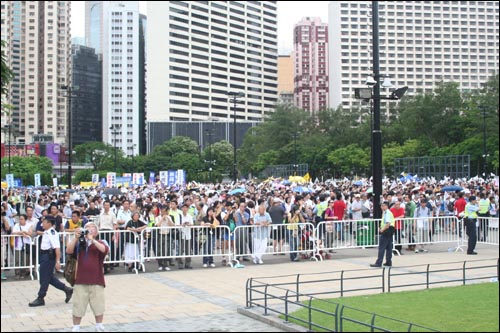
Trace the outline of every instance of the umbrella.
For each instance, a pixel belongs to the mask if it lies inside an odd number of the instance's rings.
[[[309,193],[312,191],[309,188],[301,186],[298,186],[294,188],[294,192],[301,193]]]
[[[64,189],[58,192],[63,193],[73,193],[77,191],[73,189],[72,189]]]
[[[449,186],[444,186],[441,190],[441,191],[446,192],[450,192],[463,191],[463,188],[461,186],[453,185],[447,185]]]
[[[288,180],[284,180],[280,183],[283,185],[289,185],[292,183]]]
[[[366,192],[367,193],[373,193],[373,187],[371,187],[367,189]]]
[[[353,183],[355,186],[362,186],[363,184],[364,183],[360,180],[356,181]]]
[[[243,193],[245,192],[245,188],[237,188],[232,190],[228,193],[231,195],[237,194],[239,193]]]
[[[103,195],[104,194],[108,196],[118,195],[122,195],[122,193],[120,189],[116,188],[108,188],[103,191]]]

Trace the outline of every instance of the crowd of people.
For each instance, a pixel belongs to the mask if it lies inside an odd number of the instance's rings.
[[[125,231],[137,234],[144,230],[148,231],[144,246],[146,257],[157,255],[158,271],[168,271],[175,267],[179,269],[191,269],[192,254],[203,253],[202,262],[204,268],[217,267],[213,256],[215,247],[224,252],[230,243],[239,260],[262,264],[268,245],[274,254],[281,253],[285,242],[289,244],[290,261],[300,260],[296,249],[300,249],[299,224],[309,223],[319,228],[325,248],[331,247],[334,240],[342,240],[346,233],[352,233],[352,224],[334,221],[356,221],[373,218],[373,199],[369,182],[345,181],[318,183],[301,186],[275,181],[259,183],[246,182],[231,185],[191,183],[182,188],[167,188],[157,185],[120,189],[112,193],[104,188],[77,189],[60,191],[56,188],[2,190],[2,235],[12,235],[16,237],[2,237],[2,267],[6,264],[7,252],[16,251],[14,267],[24,267],[29,260],[34,263],[37,246],[34,238],[40,235],[40,289],[37,297],[29,306],[43,306],[49,284],[65,292],[67,303],[75,292],[73,315],[74,331],[78,331],[81,320],[89,303],[94,311],[97,331],[103,331],[102,321],[104,310],[104,275],[111,272],[124,257],[129,271],[136,269],[138,245]],[[422,223],[430,217],[453,216],[464,219],[469,240],[467,254],[475,254],[475,241],[488,238],[488,224],[480,224],[476,229],[476,219],[480,217],[498,217],[498,178],[487,181],[477,179],[459,182],[457,191],[447,191],[445,187],[453,182],[386,183],[381,200],[383,215],[380,227],[379,255],[373,267],[381,267],[385,255],[385,266],[392,266],[392,239],[399,243],[404,232],[410,237],[414,234],[424,238],[405,249],[419,253],[428,251],[424,247],[434,228],[453,233],[461,232],[453,221],[448,224]],[[79,265],[74,290],[54,278],[54,269],[60,269],[62,251],[77,256]],[[15,270],[15,279],[21,279],[30,274],[25,267]],[[75,236],[63,243],[57,234],[64,231]],[[221,265],[228,265],[227,258],[223,255]],[[403,246],[396,246],[396,251],[403,253]],[[409,217],[415,220],[411,222],[400,220]],[[255,226],[253,232],[243,226]],[[2,281],[7,278],[2,269]]]
[[[298,247],[296,234],[298,228],[290,226],[284,231],[272,226],[281,225],[285,222],[294,223],[310,222],[316,224],[321,221],[359,220],[373,216],[373,200],[369,182],[343,180],[338,182],[317,183],[307,186],[286,185],[279,181],[270,181],[257,184],[249,182],[232,185],[214,184],[207,185],[192,183],[183,188],[167,188],[157,185],[120,189],[111,194],[104,188],[60,191],[56,188],[2,190],[2,234],[20,235],[11,249],[25,253],[15,258],[21,261],[34,254],[34,236],[43,234],[42,220],[47,219],[54,220],[54,230],[71,232],[83,226],[89,221],[94,221],[103,234],[103,238],[110,246],[109,261],[119,261],[124,255],[130,271],[134,269],[138,251],[126,238],[120,241],[115,240],[112,230],[128,230],[138,233],[149,227],[202,226],[208,227],[227,226],[231,233],[218,233],[212,237],[201,236],[188,237],[187,233],[175,240],[181,243],[174,246],[164,230],[150,235],[146,247],[147,256],[152,251],[161,251],[161,255],[171,255],[177,248],[177,254],[191,254],[203,246],[203,267],[215,267],[211,254],[216,246],[224,251],[231,241],[237,253],[247,254],[247,246],[252,249],[264,246],[262,236],[253,243],[253,238],[242,230],[240,235],[235,235],[231,232],[238,226],[259,224],[266,228],[266,238],[273,239],[273,252],[280,252],[284,241],[288,242],[292,251]],[[457,227],[453,222],[448,225],[427,225],[420,223],[410,226],[397,220],[405,217],[462,216],[466,205],[472,195],[478,198],[479,217],[498,216],[498,187],[494,179],[487,181],[477,179],[457,183],[463,190],[442,192],[442,188],[454,182],[386,182],[381,202],[386,202],[395,219],[394,231],[396,239],[400,239],[405,230],[428,237],[429,233],[417,231],[424,229],[442,228],[454,232]],[[339,223],[331,223],[326,226],[325,246],[329,247],[335,239],[343,239],[352,226]],[[158,270],[169,270],[174,267],[191,269],[191,258],[186,256],[175,263],[169,259],[158,259]],[[429,239],[421,239],[419,249],[412,245],[407,249],[425,253],[424,245]],[[255,263],[263,263],[261,249],[251,256]],[[479,237],[486,237],[487,226],[481,225]],[[26,277],[26,270],[16,270],[16,278]],[[117,263],[105,265],[105,274],[116,267]],[[290,260],[297,261],[297,253],[291,253]],[[234,243],[235,238],[248,238],[248,240]],[[237,258],[246,261],[251,260],[243,255]],[[222,265],[227,265],[227,259],[223,257]],[[397,251],[402,252],[402,247],[398,246]]]

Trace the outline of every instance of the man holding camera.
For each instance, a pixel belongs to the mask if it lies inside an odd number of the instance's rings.
[[[83,229],[78,228],[75,232],[75,237],[67,246],[66,251],[68,255],[72,255],[76,250],[77,254],[77,270],[74,290],[75,294],[73,305],[73,332],[79,332],[82,318],[85,314],[87,306],[90,303],[96,322],[96,331],[101,332],[105,330],[102,324],[105,306],[104,293],[105,281],[104,277],[103,264],[105,258],[109,250],[109,246],[105,240],[97,240],[98,236],[98,228],[96,224],[92,222],[88,222]]]
[[[59,271],[61,267],[60,259],[61,257],[59,236],[58,232],[54,230],[55,218],[48,216],[41,222],[44,230],[41,243],[40,260],[40,287],[37,298],[33,301],[29,303],[29,307],[45,306],[44,298],[47,292],[49,284],[50,284],[60,290],[64,291],[66,295],[65,302],[68,303],[71,298],[73,293],[73,289],[67,286],[54,276],[54,267]]]

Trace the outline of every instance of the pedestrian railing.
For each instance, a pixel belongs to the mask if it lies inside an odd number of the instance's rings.
[[[334,331],[343,332],[349,322],[349,329],[359,331],[364,327],[379,331],[390,331],[397,327],[396,331],[437,331],[434,329],[342,305],[330,300],[317,297],[328,297],[343,296],[348,293],[353,294],[367,294],[377,290],[381,293],[399,288],[416,289],[430,288],[432,285],[453,284],[459,283],[464,285],[468,282],[499,278],[499,259],[458,262],[384,268],[376,273],[366,275],[358,270],[288,275],[252,278],[248,279],[246,285],[246,308],[258,307],[264,309],[264,316],[272,313],[284,316],[286,322],[292,320],[304,325],[310,330],[316,329],[332,331],[332,327],[326,327],[315,322],[314,318],[319,314],[330,316]],[[291,313],[300,308],[308,309],[306,318],[297,316]],[[408,283],[420,275],[424,276],[424,281]],[[460,278],[451,273],[459,272]],[[397,279],[404,281],[398,284]],[[446,266],[455,266],[450,269]],[[336,275],[340,278],[331,278]],[[383,325],[379,324],[383,320]]]
[[[248,225],[236,227],[231,235],[234,241],[234,258],[237,263],[244,257],[252,256],[253,260],[258,261],[264,254],[269,255],[285,254],[290,256],[290,259],[295,260],[301,256],[305,258],[319,259],[315,257],[317,241],[314,237],[315,233],[315,229],[313,223],[287,223],[285,224],[272,224],[268,226]]]
[[[157,260],[159,267],[168,267],[168,263],[173,260],[177,260],[179,265],[183,259],[188,266],[192,258],[202,258],[203,262],[207,264],[214,263],[214,257],[220,257],[230,266],[233,253],[233,245],[230,236],[231,233],[229,227],[225,226],[210,227],[206,226],[176,226],[172,227],[150,227],[142,231],[140,235],[141,252],[141,262],[142,270],[146,271],[145,261],[150,260]]]
[[[33,281],[36,270],[35,263],[37,262],[36,255],[36,247],[35,240],[31,239],[25,243],[26,237],[18,235],[1,235],[1,247],[2,269],[5,270],[14,270],[17,278],[27,277],[28,275]]]

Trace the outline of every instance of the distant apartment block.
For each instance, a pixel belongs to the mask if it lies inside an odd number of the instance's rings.
[[[388,75],[396,87],[409,86],[409,95],[419,92],[431,92],[439,81],[447,82],[452,81],[459,83],[461,91],[467,91],[478,88],[499,70],[499,1],[421,1],[391,2],[379,2],[380,30],[380,65],[381,75]],[[372,27],[370,1],[331,1],[329,7],[330,55],[330,98],[332,107],[342,106],[348,108],[360,103],[353,98],[355,88],[365,86],[366,77],[372,73]]]
[[[59,87],[70,84],[71,55],[70,29],[71,1],[1,1],[1,39],[8,44],[1,49],[6,55],[7,65],[14,71],[14,77],[9,88],[9,93],[2,102],[13,106],[10,117],[2,113],[2,126],[11,125],[11,141],[15,141],[21,144],[28,144],[33,142],[33,136],[42,135],[57,143],[67,143],[68,125],[68,106],[64,91]]]
[[[294,26],[294,98],[294,104],[299,108],[307,111],[313,113],[329,107],[329,81],[328,77],[329,73],[328,56],[328,25],[317,18],[306,17]]]
[[[208,2],[180,1],[148,1],[147,68],[146,86],[147,92],[147,122],[187,121],[231,121],[234,116],[234,104],[229,102],[227,92],[239,92],[243,95],[236,107],[236,117],[238,121],[261,121],[266,114],[272,112],[278,96],[277,33],[277,6],[275,1],[212,1]]]

